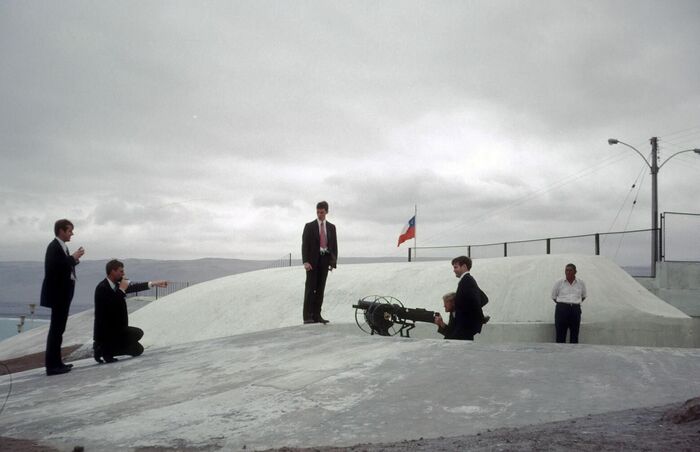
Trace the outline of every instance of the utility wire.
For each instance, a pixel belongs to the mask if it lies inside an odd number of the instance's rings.
[[[684,129],[678,131],[665,134],[661,136],[668,137],[669,137],[677,135],[683,136],[687,135],[700,134],[700,126],[696,126]]]
[[[624,199],[607,232],[611,232],[613,229],[618,218],[620,214],[627,204],[627,201],[630,195],[634,190],[637,186],[637,182],[639,181],[640,177],[643,179],[643,174],[647,168],[645,164],[640,173],[635,179]],[[636,197],[633,204],[633,206],[636,202]],[[641,188],[641,181],[639,185]]]
[[[464,220],[449,228],[441,230],[440,232],[423,239],[425,244],[438,237],[442,237],[467,225],[473,226],[489,219],[502,212],[523,204],[527,201],[552,191],[562,186],[576,181],[607,166],[609,166],[619,161],[628,157],[627,154],[616,154],[605,158],[595,165],[577,173],[568,176],[551,185],[535,191],[519,198],[503,206],[494,208],[482,215],[477,220],[469,219]]]
[[[641,174],[641,179],[638,187],[637,192],[631,206],[627,219],[623,228],[623,231],[627,230],[630,220],[638,199],[646,172],[644,167]],[[616,250],[614,255],[614,259],[617,259],[618,254],[621,247],[622,242],[626,234],[624,232],[621,236]]]

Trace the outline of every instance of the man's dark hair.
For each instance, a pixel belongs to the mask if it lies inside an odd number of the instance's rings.
[[[471,269],[472,264],[472,260],[469,257],[465,256],[459,256],[455,258],[451,261],[452,266],[453,265],[458,264],[461,266],[466,265],[468,269]]]
[[[321,201],[317,203],[316,208],[317,209],[323,209],[327,212],[329,211],[329,207],[327,202],[325,201]]]
[[[54,228],[54,232],[55,236],[59,236],[59,231],[64,231],[68,229],[68,227],[74,227],[74,225],[69,220],[65,219],[60,219],[55,222]]]
[[[111,272],[111,271],[119,269],[124,267],[124,264],[120,261],[116,259],[111,259],[106,265],[106,273],[108,276]]]
[[[565,270],[567,268],[572,268],[574,271],[575,272],[577,271],[576,267],[573,263],[569,263],[565,266]]]

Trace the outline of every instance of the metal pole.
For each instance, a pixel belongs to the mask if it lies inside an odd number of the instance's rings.
[[[415,247],[414,256],[414,261],[417,256],[417,204],[414,204],[414,249]]]
[[[600,234],[599,233],[595,233],[595,255],[600,255],[600,242],[599,238]]]
[[[650,162],[652,181],[652,208],[651,255],[651,277],[656,277],[656,263],[658,260],[658,195],[657,178],[659,169],[658,164],[658,141],[657,137],[652,137],[650,141],[652,149],[651,162]]]
[[[659,246],[660,256],[660,261],[664,261],[665,259],[665,230],[666,232],[665,225],[665,214],[661,212],[660,218],[661,216],[661,229],[659,235],[660,241]]]

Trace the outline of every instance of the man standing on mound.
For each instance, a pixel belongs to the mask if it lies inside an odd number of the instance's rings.
[[[317,203],[317,219],[305,225],[302,237],[302,259],[306,274],[303,313],[304,324],[315,323],[329,323],[321,315],[325,287],[328,271],[336,268],[338,250],[337,243],[336,229],[334,225],[326,221],[326,216],[328,212],[328,204],[325,200]]]
[[[115,259],[106,263],[106,271],[107,277],[98,284],[95,291],[95,307],[94,340],[93,348],[95,360],[99,363],[103,363],[103,358],[108,363],[118,361],[114,356],[123,355],[140,356],[144,350],[143,346],[138,342],[143,336],[143,330],[128,325],[128,313],[126,305],[126,293],[144,291],[154,286],[161,287],[167,287],[167,281],[161,280],[138,283],[132,283],[125,277],[124,264]]]
[[[74,294],[76,279],[75,266],[79,264],[80,259],[84,254],[83,246],[70,255],[67,245],[73,235],[74,224],[66,219],[56,221],[54,227],[55,239],[51,241],[47,248],[45,258],[45,275],[42,285],[40,299],[40,305],[51,309],[51,317],[46,346],[45,359],[46,374],[50,376],[69,372],[74,365],[63,363],[61,352],[62,341],[66,326],[71,302]]]

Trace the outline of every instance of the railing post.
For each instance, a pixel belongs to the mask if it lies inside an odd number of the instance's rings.
[[[412,260],[412,252],[411,254],[412,250],[410,246],[408,249],[408,262],[411,262]]]
[[[504,257],[507,257],[507,242],[504,242]]]
[[[158,292],[159,287],[157,285],[155,288],[155,297],[157,301],[159,294],[159,290]]]
[[[471,259],[471,245],[467,246],[467,257],[470,257]]]
[[[546,253],[547,255],[551,254],[551,240],[552,239],[548,238],[546,240]]]
[[[595,233],[595,255],[600,255],[600,235],[599,233]]]
[[[665,243],[665,213],[661,213],[661,222],[660,224],[661,228],[659,232],[659,251],[660,261],[664,261],[665,259],[665,253],[664,249]]]
[[[292,253],[289,253],[289,267],[293,266],[292,265]]]

